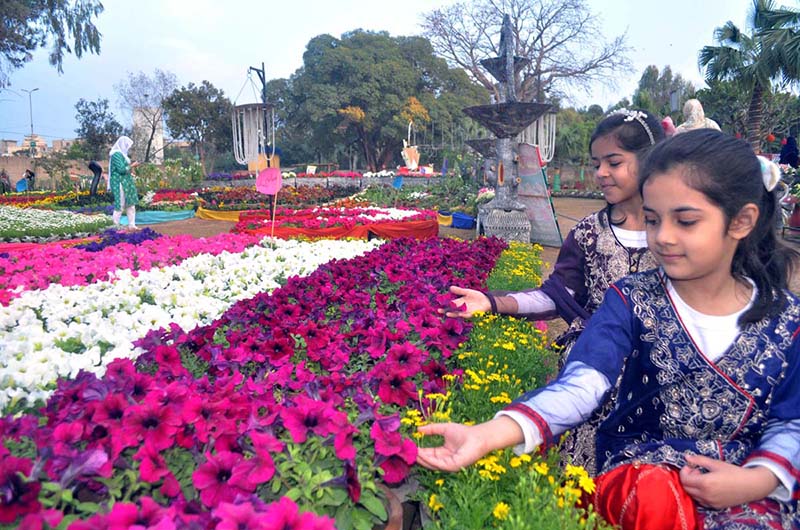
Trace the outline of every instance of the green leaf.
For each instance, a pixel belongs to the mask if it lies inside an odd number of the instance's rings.
[[[382,520],[386,520],[388,516],[386,509],[383,503],[380,499],[370,492],[367,491],[362,493],[359,503],[365,507],[368,511],[378,517]]]
[[[76,505],[76,509],[79,511],[84,512],[89,514],[93,514],[97,513],[100,509],[100,505],[98,503],[88,502],[81,502]]]

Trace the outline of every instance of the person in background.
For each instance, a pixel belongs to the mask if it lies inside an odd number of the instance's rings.
[[[9,175],[4,168],[0,172],[0,192],[4,194],[12,192],[12,188]]]
[[[131,162],[128,156],[128,152],[134,142],[128,136],[121,136],[115,143],[110,151],[109,174],[109,189],[114,197],[114,208],[112,216],[115,226],[119,225],[123,210],[127,213],[129,230],[136,230],[135,215],[135,208],[138,203],[138,196],[132,176],[131,170],[138,166],[138,162]]]
[[[779,529],[800,527],[797,505],[800,486],[800,300],[786,288],[798,254],[781,243],[774,229],[777,181],[746,142],[712,130],[696,130],[671,138],[653,148],[640,172],[648,245],[661,267],[627,277],[614,284],[575,345],[563,371],[549,385],[522,395],[489,421],[478,425],[430,424],[419,428],[421,434],[443,436],[443,446],[418,449],[417,462],[432,469],[455,471],[500,448],[513,447],[520,453],[552,445],[557,435],[585,421],[614,386],[618,391],[617,402],[597,432],[597,461],[601,471],[591,503],[609,523],[624,530],[703,529]]]
[[[794,168],[798,168],[798,145],[795,137],[790,136],[786,138],[786,142],[781,149],[779,159],[779,164],[783,164],[788,165]]]
[[[698,99],[688,99],[684,105],[683,114],[685,121],[677,127],[674,134],[678,134],[697,129],[706,128],[713,129],[719,131],[720,127],[715,121],[705,116],[702,104]]]
[[[667,137],[674,135],[676,131],[676,128],[671,117],[668,116],[661,120],[661,125],[664,132]]]

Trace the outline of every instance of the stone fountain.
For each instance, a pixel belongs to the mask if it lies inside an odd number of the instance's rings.
[[[528,126],[550,110],[551,106],[547,104],[519,102],[516,97],[515,86],[515,75],[530,62],[523,58],[514,56],[515,45],[509,16],[505,14],[502,25],[499,57],[484,60],[480,62],[499,82],[499,102],[465,108],[463,112],[490,130],[497,139],[467,140],[468,144],[485,157],[484,168],[485,180],[495,187],[495,197],[479,209],[479,219],[487,236],[496,236],[507,241],[530,242],[531,226],[523,204],[518,201],[517,187],[520,181],[517,168],[518,158],[516,136]]]

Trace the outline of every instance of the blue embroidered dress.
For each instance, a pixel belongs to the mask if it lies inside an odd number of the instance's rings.
[[[705,510],[705,529],[736,523],[724,528],[800,528],[795,504],[800,496],[797,479],[800,475],[800,350],[797,339],[800,328],[800,302],[788,292],[788,302],[779,316],[745,325],[726,352],[714,362],[703,355],[685,328],[666,289],[660,270],[628,276],[614,285],[573,348],[566,369],[553,384],[568,384],[570,367],[582,365],[603,375],[613,387],[616,380],[617,397],[614,406],[597,431],[597,468],[606,471],[625,463],[668,464],[679,468],[685,464],[685,452],[700,454],[738,465],[757,459],[783,471],[790,479],[785,499],[770,499],[721,511]],[[556,435],[545,418],[554,417],[540,395],[543,389],[527,393],[506,409],[523,414],[538,427],[546,443]]]

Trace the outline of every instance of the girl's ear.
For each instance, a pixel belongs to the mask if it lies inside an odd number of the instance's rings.
[[[757,205],[753,203],[746,203],[731,221],[728,230],[728,235],[735,239],[739,240],[743,239],[749,235],[755,227],[760,213]]]

